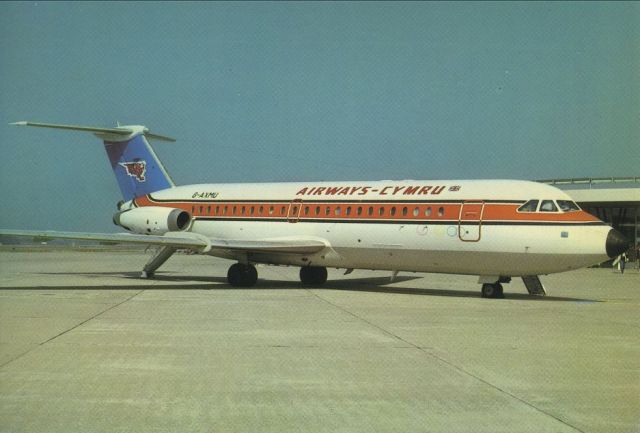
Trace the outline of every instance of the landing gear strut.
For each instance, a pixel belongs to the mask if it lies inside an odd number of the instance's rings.
[[[321,285],[326,282],[328,273],[326,267],[319,267],[307,266],[300,269],[300,279],[303,284],[314,285]]]
[[[236,287],[250,287],[255,285],[257,281],[257,271],[255,267],[250,264],[236,263],[229,268],[227,275],[227,280],[230,285]]]
[[[144,279],[149,279],[153,278],[157,269],[163,264],[176,252],[176,248],[172,247],[163,247],[157,251],[144,267],[140,277]]]
[[[503,286],[499,283],[501,282],[491,283],[493,284],[486,283],[482,285],[481,293],[483,298],[504,298],[503,290]]]

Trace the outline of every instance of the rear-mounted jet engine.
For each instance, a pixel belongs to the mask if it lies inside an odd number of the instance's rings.
[[[113,217],[114,224],[122,227],[131,232],[141,234],[147,234],[162,235],[168,232],[177,231],[182,231],[188,228],[191,218],[189,213],[181,209],[152,206],[148,207],[137,208],[116,213]]]

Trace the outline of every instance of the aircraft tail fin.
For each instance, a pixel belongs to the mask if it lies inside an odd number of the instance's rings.
[[[149,132],[148,128],[138,125],[120,126],[113,128],[54,124],[23,121],[14,123],[10,125],[40,127],[90,132],[102,139],[112,168],[125,201],[160,190],[176,186],[164,166],[147,140],[147,138],[173,142],[175,139]]]

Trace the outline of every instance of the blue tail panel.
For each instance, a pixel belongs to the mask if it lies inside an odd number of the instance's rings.
[[[104,141],[104,145],[119,186],[125,200],[130,200],[156,191],[173,187],[174,185],[155,153],[143,135],[138,135],[127,141],[117,142]]]

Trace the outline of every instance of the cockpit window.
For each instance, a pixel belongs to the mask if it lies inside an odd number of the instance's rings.
[[[569,200],[557,200],[557,203],[560,208],[563,212],[567,212],[578,211],[580,210],[579,206],[574,202]]]
[[[543,212],[557,212],[558,210],[555,204],[552,200],[543,200],[540,207],[540,211]]]
[[[518,212],[535,212],[538,206],[539,200],[530,200],[517,209]]]

